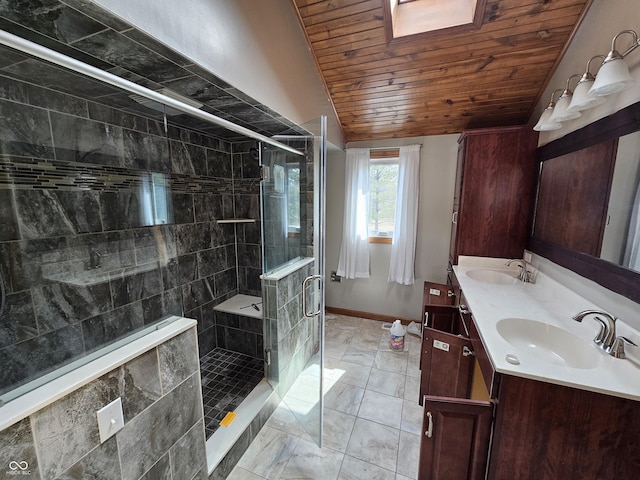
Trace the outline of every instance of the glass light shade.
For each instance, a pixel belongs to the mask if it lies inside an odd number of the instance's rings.
[[[552,114],[549,119],[549,123],[559,123],[577,118],[581,116],[581,113],[578,111],[569,112],[568,109],[572,99],[572,93],[564,93],[557,101],[554,109]]]
[[[578,83],[573,93],[572,99],[567,111],[570,112],[582,111],[604,103],[607,100],[602,96],[590,96],[589,92],[595,80],[586,80]]]
[[[623,58],[615,58],[604,63],[601,67],[589,92],[589,96],[603,96],[617,93],[625,89],[633,83],[633,79],[630,74],[628,66]]]
[[[547,107],[543,112],[537,124],[533,128],[533,130],[538,131],[550,131],[560,129],[562,126],[562,124],[555,122],[550,122],[550,118],[554,109],[551,107]]]

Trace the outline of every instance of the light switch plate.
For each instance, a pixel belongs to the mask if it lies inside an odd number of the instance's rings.
[[[120,397],[109,404],[97,411],[97,416],[100,438],[100,442],[103,443],[117,432],[124,427],[124,419],[121,399]]]

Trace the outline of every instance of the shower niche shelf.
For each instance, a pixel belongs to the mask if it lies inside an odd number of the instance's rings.
[[[235,218],[233,219],[227,219],[217,220],[217,223],[222,224],[228,224],[247,223],[255,223],[256,221],[255,219],[245,218]]]

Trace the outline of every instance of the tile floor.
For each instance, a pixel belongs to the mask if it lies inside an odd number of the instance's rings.
[[[422,410],[418,403],[420,342],[418,337],[407,334],[404,352],[391,351],[388,346],[389,332],[381,328],[382,322],[338,315],[326,315],[325,370],[324,446],[321,450],[311,440],[293,414],[286,401],[281,403],[229,476],[229,480],[283,479],[346,480],[365,479],[394,480],[417,479]]]
[[[218,429],[219,423],[229,411],[234,411],[253,389],[264,377],[264,361],[239,353],[220,348],[216,348],[200,359],[206,436],[207,439]]]

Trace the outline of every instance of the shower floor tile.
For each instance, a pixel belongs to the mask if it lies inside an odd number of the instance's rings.
[[[206,435],[207,439],[218,429],[219,423],[228,412],[233,412],[264,377],[264,360],[251,357],[237,352],[216,348],[200,359]]]

